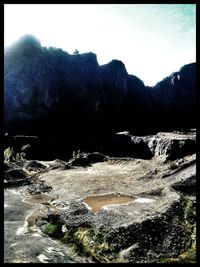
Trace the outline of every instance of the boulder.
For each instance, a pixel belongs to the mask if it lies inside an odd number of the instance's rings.
[[[89,166],[94,163],[98,162],[102,162],[107,160],[108,158],[106,156],[99,152],[87,153],[80,152],[71,159],[67,164],[67,166],[72,166],[70,167],[76,166],[80,166],[84,167]]]
[[[152,158],[153,154],[149,148],[148,144],[145,138],[143,138],[139,136],[134,136],[129,133],[130,132],[124,131],[126,132],[120,132],[115,134],[111,140],[110,142],[108,151],[109,155],[113,156],[122,157],[128,157],[135,158],[148,159]]]
[[[24,167],[27,171],[32,172],[30,171],[38,172],[45,169],[46,167],[45,165],[40,162],[36,160],[29,160],[31,161],[26,161],[24,165]]]

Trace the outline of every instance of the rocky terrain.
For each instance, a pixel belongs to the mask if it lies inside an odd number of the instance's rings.
[[[26,160],[5,160],[5,190],[4,194],[5,204],[5,218],[4,256],[5,262],[50,262],[64,263],[77,262],[130,262],[134,263],[185,262],[195,262],[196,254],[196,200],[195,196],[196,180],[196,137],[195,130],[187,133],[178,132],[168,133],[161,132],[150,136],[133,136],[126,132],[115,134],[114,144],[123,142],[123,138],[129,138],[129,157],[122,157],[126,150],[122,150],[119,145],[119,156],[110,154],[76,152],[69,161],[59,160],[48,161]],[[134,154],[133,146],[139,143],[145,144],[143,151],[151,151],[151,157],[144,157]]]
[[[26,35],[4,51],[4,179],[4,262],[9,263],[142,263],[196,263],[196,73],[196,63],[186,64],[152,87],[145,85],[141,79],[128,73],[122,61],[115,59],[107,64],[100,66],[93,52],[71,55],[61,49],[50,47],[42,47],[39,40],[32,36]]]

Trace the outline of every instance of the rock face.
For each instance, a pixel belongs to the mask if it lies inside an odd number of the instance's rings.
[[[176,125],[185,125],[183,126],[195,125],[196,101],[196,71],[195,69],[197,64],[193,63],[184,66],[177,72],[172,73],[172,74],[164,79],[153,87],[149,89],[150,97],[152,101],[152,109],[155,109],[157,114],[160,114],[155,120],[159,123],[163,123],[170,124],[172,128]]]
[[[184,157],[186,155],[196,153],[196,139],[195,134],[187,135],[182,135],[179,133],[158,133],[158,134],[151,138],[151,139],[148,144],[148,146],[152,153],[156,156],[162,155],[166,157],[166,159],[172,160]]]
[[[105,153],[111,156],[124,157],[128,157],[145,159],[149,159],[153,157],[162,157],[166,160],[172,160],[179,159],[187,155],[191,154],[196,153],[196,136],[195,132],[191,132],[186,134],[179,132],[162,132],[155,134],[157,135],[137,136],[132,135],[128,132],[119,132],[114,135],[108,143],[107,147],[105,147]]]
[[[122,133],[117,133],[112,137],[106,152],[110,155],[112,156],[123,157],[131,157],[136,158],[149,159],[153,157],[154,153],[150,149],[147,142],[146,143],[146,138],[143,138],[138,136],[134,136],[126,132],[120,132]]]
[[[114,60],[103,66],[98,65],[97,58],[94,53],[71,55],[60,49],[41,47],[40,43],[34,36],[25,36],[4,52],[4,91],[5,131],[21,134],[64,136],[69,138],[81,134],[83,139],[87,136],[103,135],[127,129],[131,131],[167,128],[182,127],[195,127],[196,97],[196,89],[195,76],[196,64],[194,63],[183,66],[180,71],[172,74],[153,87],[146,87],[140,79],[133,75],[128,74],[124,65],[120,60]]]

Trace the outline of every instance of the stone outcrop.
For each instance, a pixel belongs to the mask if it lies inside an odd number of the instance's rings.
[[[150,149],[147,142],[143,138],[138,136],[134,136],[127,132],[119,132],[121,133],[116,133],[111,139],[109,143],[108,148],[104,148],[107,149],[107,153],[112,156],[123,157],[130,157],[137,158],[148,159],[152,158],[154,154]]]
[[[184,157],[184,156],[196,153],[196,137],[195,133],[192,133],[188,135],[184,135],[180,133],[175,133],[171,132],[173,133],[159,133],[151,138],[149,142],[148,141],[148,146],[152,153],[156,156],[162,155],[167,159],[172,160]]]
[[[196,153],[196,136],[195,132],[191,132],[186,134],[179,132],[160,132],[155,135],[140,136],[136,136],[129,133],[130,132],[124,131],[126,132],[120,132],[115,134],[108,143],[108,146],[104,148],[106,153],[113,156],[122,157],[128,157],[145,159],[149,159],[153,157],[162,157],[167,160],[172,160],[179,159],[187,155],[191,154]]]

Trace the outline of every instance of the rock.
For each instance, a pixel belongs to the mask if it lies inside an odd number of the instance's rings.
[[[72,166],[65,161],[58,159],[54,160],[53,162],[49,163],[48,169],[60,169],[64,170],[66,169],[70,169]]]
[[[107,160],[107,157],[101,153],[97,152],[89,153],[83,153],[83,152],[77,155],[68,162],[67,165],[68,167],[79,166],[85,167],[89,166],[94,163],[98,162],[102,162]]]
[[[4,173],[6,180],[20,179],[22,180],[26,178],[27,177],[27,173],[21,169],[11,169],[4,172]]]
[[[87,159],[90,164],[99,162],[103,162],[107,160],[108,158],[108,157],[99,152],[95,152],[91,153],[87,153],[86,158],[87,156]]]
[[[35,174],[38,174],[42,170],[46,169],[46,166],[37,161],[31,160],[33,161],[27,161],[19,160],[21,161],[10,162],[6,162],[4,163],[5,169],[4,173],[5,181],[5,185],[6,187],[15,186],[19,186],[30,185],[30,190],[31,192],[31,187],[34,180],[34,184],[33,187],[38,187]],[[41,192],[43,187],[43,191],[48,191],[49,187],[41,184],[40,185],[40,190]],[[33,174],[30,173],[34,171],[34,176]]]
[[[57,218],[58,221],[62,221],[65,224],[71,227],[81,227],[90,226],[93,224],[92,221],[92,215],[90,211],[88,210],[84,204],[78,201],[76,202],[71,202],[64,211],[61,211],[56,214]],[[52,213],[51,212],[50,217],[51,219],[54,213]],[[49,213],[47,215],[49,218]]]
[[[27,171],[32,172],[30,171],[38,172],[42,170],[46,169],[46,166],[39,162],[40,161],[33,160],[29,160],[31,161],[26,161],[24,165],[24,167]]]
[[[139,254],[138,251],[139,253],[138,249],[140,249],[139,246],[139,244],[137,243],[129,247],[128,248],[121,251],[120,252],[119,254],[120,262],[125,262],[129,261],[130,257],[131,259],[131,254],[137,253],[136,254],[138,255]]]
[[[130,134],[127,132],[123,132],[119,133],[116,133],[114,137],[112,139],[110,143],[108,152],[110,156],[124,157],[128,157],[146,159],[150,159],[153,155],[153,154],[150,150],[146,141],[144,141],[142,137],[134,136]]]
[[[74,166],[80,166],[85,167],[90,166],[90,164],[87,159],[84,155],[82,155],[78,157],[69,161],[69,165],[73,167]]]
[[[131,157],[144,159],[148,159],[152,158],[153,154],[150,150],[147,143],[140,137],[132,137],[131,140],[130,152],[129,152]]]
[[[192,175],[194,176],[190,176],[188,179],[184,179],[175,183],[172,185],[173,189],[174,189],[180,192],[187,194],[195,194],[196,192],[196,175]]]
[[[52,187],[48,185],[47,184],[45,181],[37,181],[39,182],[35,182],[33,185],[32,183],[29,187],[28,186],[26,190],[29,194],[34,195],[43,193],[50,192],[52,189]]]
[[[23,170],[19,168],[15,169],[10,169],[6,171],[4,171],[5,182],[4,183],[4,187],[25,186],[24,185],[30,184],[32,182],[29,175]]]

